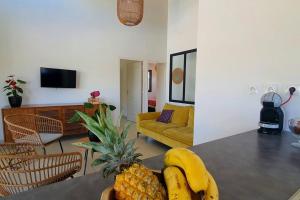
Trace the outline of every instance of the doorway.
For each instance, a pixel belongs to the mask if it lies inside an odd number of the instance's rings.
[[[161,112],[166,101],[166,65],[163,63],[149,63],[148,68],[148,72],[147,76],[148,80],[148,112]]]
[[[136,120],[136,115],[141,112],[142,112],[143,98],[143,63],[142,61],[132,60],[121,59],[120,62],[120,87],[121,105],[121,109],[122,117],[129,121],[135,122]]]

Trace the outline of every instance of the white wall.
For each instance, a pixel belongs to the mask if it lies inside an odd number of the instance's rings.
[[[198,47],[198,56],[196,98],[196,120],[194,143],[197,144],[224,137],[257,128],[261,106],[259,102],[261,96],[264,92],[265,85],[276,82],[283,93],[290,84],[299,84],[300,64],[299,54],[300,50],[300,17],[299,13],[300,7],[300,1],[290,0],[222,0],[199,0]],[[300,99],[298,94],[286,109],[286,119],[296,116],[300,117]],[[258,88],[258,94],[249,96],[249,88],[252,84]]]
[[[166,101],[170,100],[169,99],[169,86],[170,64],[170,54],[197,48],[198,14],[198,0],[169,0],[168,13],[168,17],[167,52],[167,56],[166,89]]]
[[[155,0],[145,0],[145,14],[142,23],[136,27],[126,27],[118,22],[116,10],[116,1],[108,0],[25,0],[0,0],[0,80],[4,80],[7,74],[15,74],[20,78],[28,81],[25,91],[24,104],[82,102],[86,100],[90,91],[97,89],[101,91],[103,101],[120,106],[120,58],[126,58],[156,62],[164,62],[166,57],[167,15],[167,1]],[[40,88],[39,79],[39,69],[42,66],[62,68],[79,70],[79,89],[50,89]],[[7,105],[7,99],[3,94],[0,98],[0,107]]]

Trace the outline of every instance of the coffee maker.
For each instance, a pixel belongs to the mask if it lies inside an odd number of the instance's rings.
[[[291,100],[292,96],[296,90],[294,87],[289,88],[290,96],[286,102],[282,103],[282,99],[280,95],[274,92],[270,92],[263,95],[261,99],[261,103],[263,107],[260,113],[260,120],[259,124],[260,128],[258,130],[259,133],[268,134],[281,134],[282,130],[283,130],[284,118],[284,114],[282,108],[281,110],[281,106],[285,105],[287,103]]]

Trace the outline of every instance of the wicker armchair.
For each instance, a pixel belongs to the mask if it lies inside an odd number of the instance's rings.
[[[63,153],[63,148],[60,139],[63,135],[63,126],[61,121],[54,119],[42,116],[30,114],[21,114],[19,115],[15,115],[5,116],[4,120],[8,127],[8,129],[11,133],[13,139],[15,143],[26,143],[42,147],[44,151],[44,154],[46,154],[45,146],[57,140],[59,141],[60,147]]]
[[[37,155],[34,150],[34,147],[26,144],[4,144],[0,146],[0,196],[6,196],[29,190],[38,187],[50,184],[61,181],[73,176],[73,175],[81,170],[82,161],[82,157],[80,153],[68,153],[49,155]]]

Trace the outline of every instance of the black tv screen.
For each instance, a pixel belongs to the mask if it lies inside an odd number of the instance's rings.
[[[65,70],[61,69],[45,68],[41,67],[40,69],[41,79],[41,87],[60,88],[76,88],[76,71],[74,70]]]

